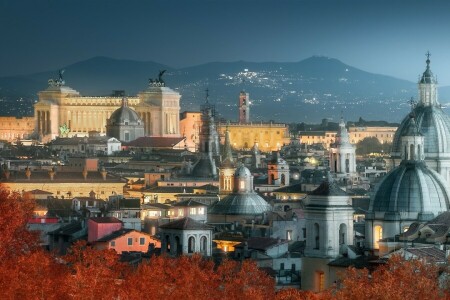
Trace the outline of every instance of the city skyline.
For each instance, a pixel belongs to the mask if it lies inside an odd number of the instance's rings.
[[[432,68],[441,85],[450,85],[450,74],[446,70],[450,60],[446,55],[450,50],[450,43],[444,39],[449,21],[445,14],[450,4],[444,1],[434,1],[430,4],[419,1],[384,1],[260,1],[142,1],[136,0],[126,3],[119,1],[39,1],[24,1],[18,2],[6,0],[0,2],[0,34],[3,39],[3,46],[0,50],[0,76],[11,76],[57,69],[96,56],[101,56],[142,61],[154,61],[177,68],[217,61],[236,61],[240,60],[260,62],[271,61],[284,62],[299,61],[314,55],[322,55],[338,59],[348,64],[369,72],[388,75],[411,81],[417,81],[418,71],[423,69],[426,51],[431,51]]]

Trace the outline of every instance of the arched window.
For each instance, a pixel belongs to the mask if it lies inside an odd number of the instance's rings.
[[[313,235],[315,239],[315,245],[314,249],[320,249],[320,236],[319,229],[320,231],[319,225],[320,224],[316,223],[314,225],[313,231],[314,229]]]
[[[346,244],[347,232],[347,228],[346,224],[342,223],[339,228],[339,245]]]
[[[207,243],[207,238],[204,236],[202,236],[200,240],[200,252],[203,254],[207,254],[207,248],[208,250]]]
[[[383,237],[383,233],[382,226],[378,225],[374,227],[374,247],[375,249],[379,249],[379,239],[380,241]]]
[[[188,253],[194,253],[195,251],[195,238],[193,237],[189,237],[188,242]]]
[[[421,150],[420,144],[419,146],[418,144],[417,151],[417,159],[420,160],[422,159]]]
[[[274,184],[275,180],[275,175],[272,173],[270,176],[271,180],[271,184]]]
[[[281,174],[281,185],[285,185],[285,174]]]

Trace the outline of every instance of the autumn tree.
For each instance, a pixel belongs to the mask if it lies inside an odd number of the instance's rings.
[[[393,255],[385,265],[381,265],[370,274],[365,268],[361,270],[353,268],[349,268],[345,273],[341,274],[341,283],[333,292],[335,299],[388,299],[392,300],[415,299],[442,299],[444,296],[438,285],[438,271],[436,266],[417,260],[404,260],[400,255]]]
[[[129,271],[129,267],[125,264],[120,262],[118,254],[113,250],[98,250],[88,245],[86,241],[79,241],[69,249],[69,253],[62,258],[68,269],[70,276],[68,276],[65,283],[65,287],[67,295],[71,299],[112,299],[117,298],[120,288],[124,288],[128,289],[130,287],[122,287],[122,283]]]
[[[2,186],[0,186],[0,226],[1,230],[0,239],[0,262],[26,254],[34,250],[39,246],[37,234],[27,230],[27,224],[29,220],[33,215],[34,205],[34,201],[30,199],[21,197],[18,193],[12,193]]]

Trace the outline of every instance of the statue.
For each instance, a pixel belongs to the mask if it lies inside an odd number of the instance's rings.
[[[154,79],[150,78],[149,81],[149,87],[164,87],[165,85],[165,83],[163,79],[162,78],[163,74],[167,71],[165,70],[160,70],[157,79]]]
[[[58,71],[59,76],[58,79],[49,79],[48,82],[49,86],[52,87],[59,87],[64,85],[65,83],[65,82],[62,75],[65,71],[64,69]]]
[[[63,125],[59,127],[60,132],[60,136],[65,137],[67,137],[68,133],[70,132],[70,130],[67,124],[64,123]]]

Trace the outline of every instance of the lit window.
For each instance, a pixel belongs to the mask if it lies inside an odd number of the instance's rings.
[[[183,209],[179,209],[178,211],[178,215],[181,216],[185,215],[184,214],[184,210]]]
[[[379,249],[379,239],[380,241],[383,237],[383,231],[381,226],[377,225],[374,229],[374,239],[375,249]]]
[[[190,215],[195,215],[196,213],[196,208],[190,208]]]
[[[286,233],[286,239],[289,241],[293,240],[292,239],[292,230],[287,230]]]
[[[198,214],[200,215],[204,215],[205,213],[205,208],[203,207],[199,207],[197,211]]]

